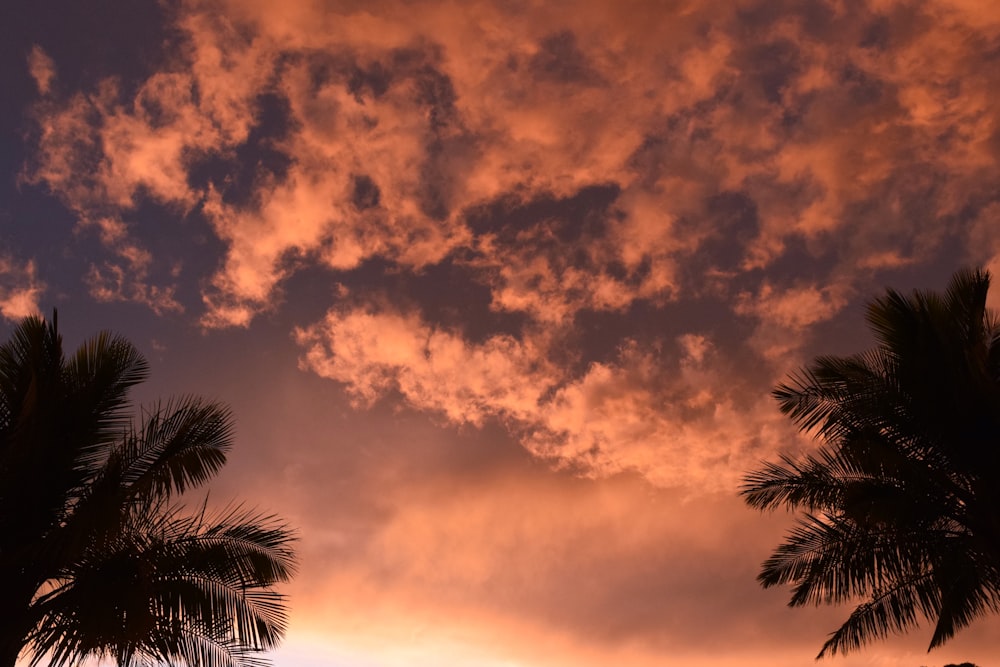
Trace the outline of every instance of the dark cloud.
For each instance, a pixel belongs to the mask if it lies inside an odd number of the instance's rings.
[[[493,233],[506,244],[513,244],[527,231],[542,225],[553,233],[552,242],[572,243],[603,236],[606,231],[603,222],[622,190],[616,182],[586,186],[568,196],[558,197],[548,193],[540,193],[528,201],[512,196],[501,197],[495,201],[482,204],[466,212],[469,226],[478,233]]]
[[[381,62],[376,61],[366,67],[356,64],[352,67],[347,83],[348,90],[361,102],[367,97],[377,100],[387,91],[392,82],[391,73]]]
[[[354,206],[360,211],[378,207],[380,203],[381,193],[378,186],[370,176],[363,174],[359,174],[352,177],[353,185],[351,200]]]
[[[802,53],[798,46],[789,40],[776,40],[770,42],[751,44],[749,48],[733,55],[733,64],[738,67],[743,77],[747,77],[755,87],[759,87],[768,103],[777,105],[782,103],[785,91],[795,77],[800,74],[803,64]]]
[[[850,101],[857,106],[873,105],[881,102],[886,94],[884,90],[885,84],[870,74],[853,65],[846,65],[841,74],[841,82],[848,94]]]
[[[590,64],[584,52],[579,48],[576,35],[567,30],[551,34],[542,39],[538,46],[538,50],[529,61],[529,69],[539,80],[565,84],[594,85],[602,84],[602,77]]]
[[[756,203],[746,192],[724,191],[709,196],[705,201],[702,214],[683,219],[679,223],[678,235],[689,235],[701,239],[696,250],[685,265],[693,277],[718,272],[726,274],[740,273],[747,258],[747,249],[751,241],[758,237],[760,230],[759,212]]]
[[[858,44],[861,47],[866,49],[883,50],[889,46],[892,32],[892,23],[888,17],[884,15],[878,15],[871,19],[867,24],[863,26]]]

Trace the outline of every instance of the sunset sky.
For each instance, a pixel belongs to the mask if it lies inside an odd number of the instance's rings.
[[[55,309],[70,348],[102,328],[124,333],[148,356],[153,374],[136,399],[194,393],[228,402],[236,414],[239,441],[209,500],[222,506],[235,497],[283,516],[300,531],[300,573],[288,587],[292,625],[283,647],[271,655],[276,667],[806,667],[849,608],[787,609],[788,590],[760,590],[757,568],[792,523],[790,514],[758,515],[736,495],[742,476],[763,461],[814,447],[779,414],[769,390],[817,353],[848,354],[870,346],[863,304],[884,288],[942,288],[958,267],[981,265],[1000,275],[1000,6],[992,0],[506,0],[86,0],[6,0],[0,13],[0,335],[23,315]],[[984,619],[929,656],[930,627],[819,663],[834,667],[937,667],[952,662],[1000,665],[1000,619]]]

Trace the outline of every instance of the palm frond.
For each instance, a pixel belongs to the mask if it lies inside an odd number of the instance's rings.
[[[0,568],[8,575],[4,595],[5,645],[18,641],[31,665],[46,660],[55,667],[75,666],[90,658],[112,659],[122,666],[159,665],[254,667],[268,664],[261,653],[275,647],[287,629],[287,603],[276,587],[295,573],[294,533],[276,517],[237,506],[209,515],[205,505],[193,513],[171,502],[172,497],[206,482],[222,468],[233,439],[233,419],[228,407],[190,396],[156,405],[135,423],[127,416],[130,390],[148,375],[148,364],[126,339],[105,332],[89,340],[67,361],[56,324],[28,317],[0,347]]]
[[[114,472],[120,476],[120,485],[134,494],[152,493],[168,496],[202,484],[216,474],[226,462],[226,454],[231,449],[234,429],[231,411],[224,405],[194,397],[186,397],[176,401],[157,406],[146,414],[138,430],[129,434],[115,453]]]
[[[258,654],[275,647],[287,629],[286,598],[272,587],[289,579],[294,570],[293,533],[273,517],[235,508],[213,518],[203,513],[185,514],[178,506],[151,508],[145,505],[132,512],[122,531],[95,545],[61,572],[60,583],[34,603],[42,619],[31,641],[34,656],[49,655],[53,665],[68,664],[77,657],[113,655],[119,662],[137,659],[179,660],[193,667],[210,654],[215,663],[247,667],[266,663]]]
[[[931,649],[979,617],[1000,611],[1000,527],[996,472],[1000,461],[1000,319],[985,306],[990,277],[984,270],[957,272],[945,293],[917,292],[907,295],[891,290],[870,303],[866,317],[878,345],[870,351],[845,357],[822,356],[774,389],[780,409],[802,430],[814,434],[823,443],[816,453],[795,460],[786,456],[747,475],[740,492],[750,506],[763,511],[783,507],[804,512],[791,532],[762,565],[759,580],[763,586],[790,585],[792,606],[862,601],[841,628],[831,635],[820,655],[857,648],[869,640],[909,629],[925,618],[935,623]]]
[[[824,644],[817,658],[859,648],[870,640],[907,630],[918,624],[921,618],[933,614],[933,610],[939,607],[939,593],[934,585],[932,576],[927,572],[916,574],[884,591],[875,591],[869,600],[857,606],[842,626],[833,632]]]
[[[69,396],[65,408],[70,414],[65,415],[75,423],[77,439],[81,442],[80,463],[89,470],[102,463],[108,454],[107,447],[122,436],[130,422],[126,411],[130,406],[128,395],[130,389],[148,378],[149,367],[144,357],[130,342],[109,332],[102,332],[84,343],[67,362],[63,372]]]

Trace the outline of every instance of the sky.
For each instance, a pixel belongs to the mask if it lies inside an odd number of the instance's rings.
[[[0,13],[0,335],[26,314],[57,311],[70,347],[104,328],[123,333],[148,356],[153,373],[136,400],[194,393],[229,403],[237,420],[237,445],[209,497],[213,504],[236,498],[281,515],[299,531],[300,573],[287,587],[291,617],[286,643],[270,655],[276,667],[648,667],[797,667],[808,665],[850,608],[787,608],[788,589],[762,590],[754,580],[760,564],[793,523],[792,515],[754,513],[737,496],[742,477],[762,462],[817,446],[780,415],[768,392],[776,383],[818,354],[850,354],[870,347],[863,306],[886,287],[941,289],[960,266],[1000,267],[1000,6],[984,0],[506,0],[86,0],[7,0]],[[929,627],[820,662],[831,667],[939,667],[949,662],[1000,663],[999,620],[987,617],[928,655]]]

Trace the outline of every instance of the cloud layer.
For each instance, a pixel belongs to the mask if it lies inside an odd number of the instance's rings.
[[[57,63],[37,47],[28,60],[39,91],[37,153],[26,179],[57,194],[107,250],[84,277],[96,300],[141,302],[162,313],[186,310],[176,295],[182,280],[197,280],[203,304],[189,304],[206,327],[248,326],[259,313],[279,308],[287,282],[303,269],[319,267],[339,283],[324,320],[300,328],[304,367],[341,382],[368,403],[389,391],[458,423],[506,422],[533,453],[591,473],[635,468],[666,484],[729,461],[734,472],[755,456],[771,427],[757,401],[736,400],[738,391],[757,391],[798,361],[813,329],[835,317],[876,276],[932,260],[942,243],[962,244],[966,261],[998,265],[1000,254],[992,232],[998,151],[996,43],[1000,24],[972,3],[871,3],[848,8],[836,3],[693,3],[668,9],[657,3],[563,5],[552,3],[446,5],[383,2],[361,8],[190,0],[171,10],[179,37],[161,68],[133,87],[109,77],[93,90],[56,94]],[[375,265],[386,275],[419,276],[444,264],[455,268],[454,280],[479,287],[474,302],[449,304],[507,324],[475,334],[427,309],[423,296],[382,289],[368,302],[357,291]],[[185,275],[183,259],[155,248],[137,210],[150,203],[167,210],[180,234],[184,218],[205,220],[223,250],[209,274]],[[726,318],[748,332],[740,350],[716,351],[726,326],[718,317],[652,336],[638,310],[671,316],[690,303],[722,304]],[[604,354],[588,357],[579,325],[587,317],[618,317],[629,323],[604,336]],[[759,358],[758,374],[731,385],[725,368],[733,354]],[[681,339],[698,342],[701,358],[676,347]]]

